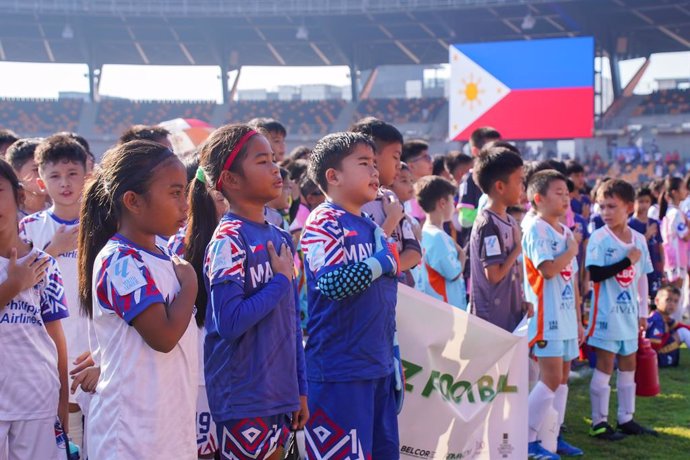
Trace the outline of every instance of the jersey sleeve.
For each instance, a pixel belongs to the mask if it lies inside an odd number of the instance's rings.
[[[210,286],[221,283],[228,282],[233,282],[244,288],[245,273],[246,251],[245,245],[238,231],[239,222],[222,222],[208,246],[206,254],[206,274],[209,280]]]
[[[527,230],[523,238],[523,249],[525,257],[529,259],[535,268],[538,268],[543,262],[555,260],[554,253],[550,246],[546,233],[541,225],[539,220],[535,220],[531,226]]]
[[[326,207],[315,210],[306,223],[301,240],[301,245],[310,269],[317,279],[322,275],[338,268],[345,264],[344,236],[342,227],[338,221],[338,211]]]
[[[641,260],[642,264],[643,272],[647,274],[652,273],[654,270],[649,251],[649,249],[644,236],[639,234],[634,236],[636,236],[638,241],[637,245],[640,250],[642,254]]]
[[[131,248],[117,248],[115,252],[104,260],[103,264],[98,269],[96,276],[96,290],[99,306],[106,310],[112,311],[129,324],[140,314],[153,304],[166,302],[156,285],[150,271],[137,251]]]
[[[401,237],[402,241],[402,246],[403,250],[412,250],[421,253],[421,246],[414,233],[412,225],[410,218],[406,216],[403,219],[400,224]]]
[[[41,315],[45,323],[65,318],[69,316],[61,273],[55,259],[51,258],[45,280],[45,286],[41,292],[40,301]]]
[[[602,239],[597,235],[593,235],[588,244],[586,254],[585,261],[586,267],[594,266],[598,266],[602,267],[605,266],[605,250],[602,246]]]
[[[451,239],[444,233],[439,231],[434,234],[429,235],[431,239],[428,245],[425,244],[425,262],[447,280],[455,280],[462,272],[462,265],[457,257],[457,252]]]
[[[501,235],[497,232],[497,228],[491,220],[491,216],[485,219],[483,215],[481,222],[473,228],[473,233],[476,232],[479,246],[478,256],[484,268],[494,265],[502,263],[507,259],[501,239]]]

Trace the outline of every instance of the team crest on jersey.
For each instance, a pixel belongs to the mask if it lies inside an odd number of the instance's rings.
[[[569,263],[565,268],[561,270],[560,274],[564,281],[569,282],[572,278],[573,272],[573,268],[572,263]]]
[[[537,340],[536,345],[541,349],[542,349],[546,347],[548,343],[548,341],[542,340],[538,341]]]
[[[627,268],[616,274],[615,278],[621,287],[625,288],[629,287],[632,283],[635,277],[636,271],[634,265]]]

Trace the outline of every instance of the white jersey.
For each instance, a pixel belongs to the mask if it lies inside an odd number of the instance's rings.
[[[88,334],[88,318],[81,314],[78,296],[78,277],[77,250],[61,254],[56,259],[62,275],[67,305],[70,314],[62,323],[64,333],[67,346],[68,372],[75,367],[73,363],[78,356],[85,352],[89,351]],[[31,244],[37,249],[44,250],[49,244],[60,227],[65,226],[67,231],[73,231],[79,224],[79,220],[68,221],[61,219],[54,214],[53,207],[30,215],[21,220],[19,227],[21,238]],[[75,395],[70,394],[70,402],[76,403]]]
[[[33,287],[22,291],[6,305],[0,307],[0,421],[15,421],[32,420],[51,417],[57,415],[60,384],[57,366],[57,349],[46,329],[45,324],[68,316],[59,268],[55,260],[51,258],[45,279]],[[7,279],[9,260],[0,256],[0,284]],[[32,254],[17,260],[21,263]],[[38,251],[42,257],[51,257],[46,254]]]
[[[190,460],[197,458],[195,420],[198,385],[198,329],[192,316],[185,333],[173,350],[168,353],[157,352],[148,345],[131,324],[138,315],[155,303],[171,304],[180,287],[169,256],[150,252],[137,246],[120,235],[114,235],[96,257],[93,273],[93,320],[101,372],[95,395],[90,406],[90,419],[87,428],[88,452],[91,458],[102,460],[133,459],[137,458]]]

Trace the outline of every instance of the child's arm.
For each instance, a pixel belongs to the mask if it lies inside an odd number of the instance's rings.
[[[579,282],[577,276],[572,280],[574,281],[575,303],[575,308],[577,316],[578,340],[578,344],[581,345],[584,341],[584,328],[582,324],[582,316],[583,318],[582,309],[582,299],[580,293]]]
[[[591,280],[596,283],[605,281],[605,280],[613,277],[618,273],[636,263],[639,259],[641,255],[641,251],[637,248],[633,247],[628,252],[627,256],[620,261],[616,263],[606,266],[590,265],[588,268]]]
[[[18,264],[17,259],[17,251],[14,247],[11,251],[9,263],[7,270],[7,278],[4,282],[0,283],[0,312],[15,297],[21,292],[39,283],[45,276],[50,260],[46,257],[40,258],[37,252]]]
[[[405,216],[403,206],[394,194],[385,194],[382,199],[382,204],[385,216],[385,220],[381,226],[386,235],[392,235],[395,229]]]
[[[400,225],[402,246],[402,250],[399,255],[400,264],[399,271],[406,271],[416,266],[421,262],[422,256],[419,241],[415,235],[410,222],[406,215]]]
[[[455,281],[463,275],[463,266],[461,262],[460,257],[456,257],[453,253],[453,249],[462,250],[455,247],[456,243],[447,235],[439,232],[431,237],[431,245],[425,245],[426,249],[425,256],[426,263],[448,281]]]
[[[644,331],[647,326],[647,318],[649,314],[649,299],[648,280],[647,275],[643,273],[638,283],[638,319],[639,323],[640,331]]]
[[[577,254],[578,248],[578,244],[572,236],[569,236],[567,242],[567,247],[565,252],[552,260],[545,260],[536,268],[546,280],[550,279],[557,275],[570,264],[573,259]]]
[[[303,429],[310,415],[307,403],[307,392],[306,367],[301,326],[299,294],[297,283],[293,282],[293,287],[296,309],[296,344],[297,366],[297,374],[300,399],[300,410],[293,413],[293,430],[299,430]]]
[[[69,387],[67,373],[67,347],[61,323],[57,321],[50,321],[45,323],[46,330],[49,335],[55,344],[57,350],[58,364],[58,373],[60,384],[58,411],[57,415],[61,422],[64,430],[67,434],[69,430],[68,424],[69,420]]]
[[[517,260],[522,250],[522,246],[520,242],[522,238],[520,227],[516,225],[513,227],[515,246],[502,263],[498,263],[487,266],[484,269],[485,275],[490,284],[497,284],[505,278]],[[496,235],[497,238],[500,238],[500,235]]]

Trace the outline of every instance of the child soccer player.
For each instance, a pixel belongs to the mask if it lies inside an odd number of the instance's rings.
[[[8,129],[0,129],[0,158],[6,158],[6,150],[15,142],[20,138],[12,131]]]
[[[106,153],[100,170],[86,188],[81,207],[78,252],[79,280],[79,299],[84,313],[92,318],[100,375],[90,406],[86,428],[87,450],[90,458],[108,460],[135,458],[167,459],[171,458],[194,459],[197,455],[196,432],[194,422],[198,385],[198,366],[197,333],[193,312],[197,289],[197,279],[192,267],[156,244],[156,234],[173,234],[184,224],[187,208],[185,197],[186,173],[183,165],[168,147],[149,141],[130,141]]]
[[[541,446],[538,434],[551,407],[558,413],[559,428],[563,424],[567,402],[569,373],[571,361],[579,355],[579,345],[583,337],[583,330],[580,322],[577,254],[578,245],[571,230],[560,222],[569,208],[569,194],[566,177],[554,170],[545,170],[534,174],[530,179],[527,192],[530,201],[536,212],[536,217],[526,226],[522,242],[524,261],[526,299],[534,305],[534,316],[529,320],[528,335],[530,347],[539,364],[540,379],[529,395],[529,440],[528,453],[530,458],[555,459],[560,458]],[[582,450],[570,445],[558,435],[557,454],[569,456],[583,456]]]
[[[286,145],[285,141],[287,134],[285,126],[278,121],[272,118],[256,118],[251,120],[247,123],[250,127],[258,131],[268,139],[272,149],[274,156],[273,160],[277,163],[284,161],[286,150]]]
[[[512,332],[522,319],[525,312],[519,272],[522,270],[517,261],[521,251],[521,234],[519,225],[507,212],[508,206],[518,205],[524,188],[523,181],[523,162],[521,157],[510,149],[500,146],[488,149],[476,158],[473,171],[474,180],[489,197],[488,206],[478,214],[473,227],[470,240],[471,288],[471,299],[473,310],[476,315],[508,331]]]
[[[38,248],[33,248],[19,237],[17,215],[24,194],[16,174],[5,160],[0,159],[0,348],[2,352],[0,375],[2,386],[0,401],[0,457],[12,459],[55,459],[58,455],[54,427],[57,416],[63,423],[64,430],[68,432],[68,407],[67,352],[60,320],[68,316],[60,272],[56,261]]]
[[[397,248],[399,252],[404,251],[404,244],[409,247],[418,246],[421,239],[421,227],[417,219],[406,213],[400,225],[396,229],[391,237],[396,241]],[[414,199],[414,180],[411,172],[409,168],[405,163],[401,163],[401,169],[397,175],[390,189],[398,198],[402,203]],[[418,265],[402,272],[400,281],[411,287],[415,287],[415,280],[418,273]],[[406,238],[408,241],[403,243]]]
[[[37,138],[19,139],[9,147],[6,152],[6,158],[18,176],[24,191],[25,197],[19,211],[20,219],[34,213],[46,209],[49,203],[49,198],[46,192],[39,183],[40,178],[38,168],[34,158],[35,151],[41,140]]]
[[[612,179],[601,184],[596,197],[605,226],[592,233],[587,249],[586,262],[594,292],[587,333],[587,342],[596,351],[596,368],[591,379],[590,392],[592,411],[592,425],[589,434],[596,438],[615,441],[627,435],[656,434],[653,430],[639,425],[633,418],[635,407],[635,372],[639,333],[646,328],[646,319],[648,315],[648,287],[646,274],[653,272],[645,237],[627,226],[628,215],[633,211],[635,193],[633,186],[622,180]],[[617,379],[618,401],[618,432],[607,423],[610,392],[609,382],[616,358],[618,365]]]
[[[634,215],[629,218],[628,225],[639,233],[645,236],[654,272],[647,274],[650,298],[654,299],[661,285],[663,275],[664,263],[663,251],[661,234],[659,221],[647,216],[652,203],[652,193],[649,188],[643,187],[637,191],[635,200]]]
[[[290,198],[293,185],[288,176],[288,172],[285,168],[280,168],[280,174],[283,181],[282,193],[275,199],[266,204],[265,210],[264,214],[267,222],[286,231],[289,231],[288,212],[290,205]]]
[[[421,270],[422,290],[430,295],[465,311],[467,307],[466,290],[463,276],[463,269],[466,259],[464,252],[450,236],[443,230],[443,224],[451,219],[455,209],[454,202],[455,186],[447,180],[437,176],[427,176],[418,180],[415,186],[415,191],[418,202],[426,214],[426,218],[422,230],[422,236],[423,266]]]
[[[68,372],[72,371],[79,356],[89,351],[87,318],[79,314],[77,252],[77,236],[79,229],[79,217],[80,203],[85,181],[87,156],[82,146],[74,140],[64,135],[53,135],[43,140],[36,148],[35,159],[39,169],[39,185],[46,190],[53,202],[53,207],[24,218],[19,225],[21,237],[35,247],[41,249],[56,259],[62,275],[66,301],[71,314],[62,322],[68,353]],[[70,435],[77,445],[82,446],[82,436],[83,432],[82,415],[75,394],[70,394]]]
[[[401,156],[401,161],[407,164],[415,182],[423,177],[434,174],[432,156],[428,152],[429,144],[422,140],[413,139],[408,141],[403,144]],[[405,212],[420,221],[424,220],[425,216],[424,212],[415,199],[405,201],[401,200],[405,208]],[[441,161],[443,168],[441,172],[437,172],[438,175],[445,171],[445,163]]]
[[[688,272],[688,242],[690,238],[690,234],[685,216],[679,208],[680,204],[688,195],[688,190],[683,179],[675,177],[668,177],[664,183],[664,189],[659,199],[659,218],[661,222],[661,233],[663,241],[664,257],[664,269],[668,282],[678,288],[682,288]],[[685,306],[682,302],[675,314],[678,321],[681,317]]]
[[[399,457],[396,391],[402,391],[402,382],[394,360],[395,309],[397,297],[397,267],[394,251],[387,243],[380,227],[362,213],[362,206],[375,198],[379,187],[379,172],[376,167],[375,145],[368,136],[358,133],[337,133],[326,136],[317,143],[310,158],[309,174],[329,198],[310,214],[302,239],[307,277],[309,304],[308,339],[305,350],[310,393],[310,412],[314,414],[306,428],[308,458],[337,457],[395,459]]]
[[[680,357],[679,348],[684,343],[690,348],[690,330],[689,326],[676,322],[672,317],[679,305],[681,294],[677,287],[667,285],[658,290],[655,300],[656,308],[649,317],[647,324],[646,336],[650,341],[657,354],[659,367],[678,367]]]

